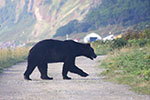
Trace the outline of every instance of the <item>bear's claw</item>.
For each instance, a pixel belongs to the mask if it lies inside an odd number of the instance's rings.
[[[41,79],[46,80],[53,80],[53,78],[51,77],[41,77]]]
[[[86,73],[82,73],[81,76],[83,77],[85,77],[90,76]]]
[[[71,80],[71,77],[63,77],[64,80]]]
[[[27,80],[33,80],[29,78],[30,77],[24,76],[24,79]]]

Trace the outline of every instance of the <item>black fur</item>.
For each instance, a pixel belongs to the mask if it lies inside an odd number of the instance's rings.
[[[47,79],[50,80],[54,78],[48,78],[47,71],[48,63],[60,62],[64,62],[63,67],[62,73],[63,79],[72,79],[66,75],[69,71],[73,73],[80,74],[78,75],[85,77],[89,75],[83,71],[76,66],[75,63],[75,58],[78,56],[85,56],[93,60],[93,58],[96,58],[96,54],[95,54],[93,49],[91,48],[90,44],[88,44],[78,43],[71,40],[62,41],[56,40],[48,39],[39,42],[34,46],[31,49],[28,56],[28,65],[26,70],[24,74],[24,78],[27,80],[31,80],[30,77],[29,77],[35,68],[37,66],[41,74],[41,78],[43,79]]]

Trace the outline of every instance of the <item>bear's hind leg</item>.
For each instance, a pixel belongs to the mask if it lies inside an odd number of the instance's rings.
[[[64,62],[63,67],[62,73],[63,79],[70,80],[72,80],[70,79],[72,78],[67,76],[68,70],[68,68],[67,63],[66,65]]]
[[[31,80],[29,76],[30,76],[34,69],[35,69],[36,65],[32,64],[28,62],[28,65],[26,70],[24,74],[24,79],[27,80]]]
[[[47,72],[47,67],[48,69],[47,63],[43,64],[45,63],[42,63],[38,65],[38,68],[41,74],[41,79],[46,80],[52,80],[53,78],[48,77]]]

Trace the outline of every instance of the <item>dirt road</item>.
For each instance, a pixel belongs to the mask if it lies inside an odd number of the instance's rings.
[[[53,76],[54,80],[42,80],[39,78],[40,74],[37,69],[32,73],[31,78],[34,80],[30,81],[27,81],[23,79],[23,74],[25,70],[26,66],[26,62],[15,65],[10,68],[9,68],[4,71],[5,72],[0,74],[0,100],[150,100],[150,96],[136,94],[136,93],[130,91],[128,86],[123,85],[119,85],[112,83],[106,82],[102,80],[103,77],[99,73],[103,70],[96,67],[99,63],[98,61],[104,58],[101,56],[96,59],[96,60],[92,61],[88,59],[83,57],[77,58],[76,63],[82,69],[90,74],[90,76],[86,78],[83,78],[77,75],[70,73],[69,74],[72,78],[72,80],[63,80],[61,74],[62,64],[58,63],[53,64],[49,64],[49,76]]]

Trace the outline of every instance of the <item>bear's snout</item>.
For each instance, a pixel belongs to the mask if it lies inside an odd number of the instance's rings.
[[[94,53],[93,58],[92,60],[98,56],[95,54]]]
[[[94,54],[88,58],[92,59],[90,60],[92,60],[98,56],[95,54]]]
[[[94,57],[95,58],[98,56],[95,54]]]

